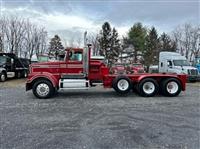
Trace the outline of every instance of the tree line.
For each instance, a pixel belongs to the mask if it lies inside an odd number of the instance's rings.
[[[33,58],[31,57],[35,54],[37,55],[41,54],[46,53],[47,49],[47,32],[44,27],[40,27],[32,23],[27,19],[25,19],[17,17],[11,16],[13,17],[7,17],[3,16],[5,17],[0,18],[0,52],[3,52],[14,53],[20,57]]]
[[[125,53],[132,58],[132,63],[140,62],[147,66],[151,64],[157,64],[158,60],[159,52],[164,51],[173,51],[178,52],[185,56],[188,60],[192,61],[195,56],[197,56],[200,51],[200,25],[195,26],[190,24],[183,24],[176,28],[170,33],[165,33],[159,34],[156,28],[153,25],[150,29],[139,22],[134,24],[130,28],[128,32],[124,37],[120,38],[118,32],[116,28],[111,26],[109,22],[105,22],[102,26],[101,30],[97,33],[91,34],[87,37],[88,42],[92,44],[93,48],[92,52],[94,56],[95,55],[102,55],[108,60],[108,64],[111,65],[117,61]],[[49,41],[47,32],[45,28],[34,24],[27,19],[25,19],[18,17],[5,17],[0,18],[0,52],[7,52],[14,53],[19,56],[29,58],[31,59],[34,54],[39,55],[43,54],[47,54],[51,57],[57,58],[60,52],[63,52],[64,48],[60,37],[56,35]],[[80,47],[80,41],[79,44]]]
[[[119,40],[118,33],[114,27],[112,31],[110,24],[107,22],[105,22],[102,27],[102,29],[95,39],[98,41],[96,47],[99,47],[99,54],[105,56],[109,61],[111,63],[118,60],[120,53],[125,53],[129,54],[129,57],[132,57],[132,63],[136,63],[139,62],[143,63],[147,67],[153,64],[158,64],[159,54],[161,51],[165,51],[178,52],[185,56],[190,62],[197,56],[200,51],[200,26],[193,26],[190,24],[185,24],[176,28],[170,35],[164,32],[160,35],[155,27],[148,28],[139,22],[134,24],[129,30],[127,34],[123,39]],[[129,51],[127,53],[126,48],[131,47]]]

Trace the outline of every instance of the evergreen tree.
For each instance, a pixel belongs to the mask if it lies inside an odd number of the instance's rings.
[[[128,37],[127,39],[129,40],[128,43],[132,44],[134,48],[134,62],[137,62],[138,60],[138,56],[143,53],[143,52],[145,48],[145,40],[147,35],[147,31],[145,27],[142,27],[144,26],[140,23],[135,23],[128,33]]]
[[[57,35],[56,35],[51,39],[49,49],[49,57],[54,57],[52,58],[58,59],[58,55],[62,52],[64,48],[61,41],[60,37]]]
[[[160,39],[160,50],[163,51],[168,51],[175,52],[176,50],[176,43],[169,37],[171,36],[169,36],[165,33],[163,33],[160,37],[159,41]]]
[[[100,55],[105,56],[106,59],[108,59],[108,56],[110,48],[111,44],[110,46],[111,38],[111,27],[109,23],[107,22],[105,22],[102,27],[102,30],[100,32],[100,36],[99,40],[100,46]]]
[[[108,61],[108,65],[111,66],[114,61],[118,58],[120,48],[120,44],[119,42],[117,30],[114,27],[113,30],[108,22],[105,22],[102,27],[102,30],[100,32],[99,39],[100,51],[100,55],[105,56],[105,57]]]
[[[110,59],[113,59],[111,60],[116,61],[118,59],[120,51],[120,40],[118,38],[118,33],[116,29],[114,27],[112,31],[111,42],[111,48]]]
[[[147,36],[146,39],[145,47],[145,51],[143,52],[144,58],[143,56],[144,60],[144,64],[147,66],[147,70],[151,64],[158,64],[159,52],[159,41],[158,34],[155,28],[156,27],[152,27]]]

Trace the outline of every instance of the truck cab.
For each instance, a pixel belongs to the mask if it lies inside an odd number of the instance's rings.
[[[198,78],[198,71],[196,67],[191,66],[185,57],[180,55],[179,53],[171,52],[160,52],[159,59],[159,72],[162,73],[168,73],[183,74],[187,74],[188,76],[188,81],[196,81]]]

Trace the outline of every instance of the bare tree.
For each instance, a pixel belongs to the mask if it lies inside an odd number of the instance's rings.
[[[192,31],[191,42],[191,50],[190,57],[190,61],[192,61],[192,58],[198,56],[198,54],[200,51],[200,26],[198,27],[194,27]]]
[[[24,35],[25,31],[23,27],[24,27],[24,23],[25,23],[23,19],[15,17],[10,17],[12,18],[7,19],[9,18],[4,18],[7,25],[6,26],[5,31],[7,42],[8,47],[10,52],[15,54],[18,55],[20,51],[19,50],[20,45],[22,41],[22,39]]]
[[[80,47],[82,42],[80,41],[82,40],[81,37],[79,37],[76,39],[76,43],[77,47]]]
[[[176,44],[176,47],[179,49],[177,49],[179,53],[182,53],[180,54],[184,55],[182,48],[183,48],[182,45],[181,41],[182,37],[183,36],[181,31],[180,26],[176,28],[172,33],[172,37],[174,40]]]
[[[199,50],[200,38],[200,26],[195,26],[187,23],[185,24],[180,26],[176,28],[173,32],[173,37],[176,42],[177,45],[175,45],[179,48],[179,52],[184,55],[185,55],[188,60],[190,61],[194,60],[193,59],[198,53],[200,49]]]
[[[68,44],[69,44],[70,47],[74,47],[75,43],[74,42],[74,37],[71,37]]]
[[[4,44],[5,36],[5,29],[6,25],[4,20],[2,19],[0,19],[0,52],[4,52],[4,45],[5,43]]]
[[[100,46],[98,40],[99,39],[98,34],[90,34],[88,37],[88,43],[92,44],[92,55],[96,55],[94,56],[99,55]]]
[[[21,57],[27,57],[31,58],[33,54],[43,53],[44,52],[46,48],[47,38],[47,33],[44,28],[40,28],[29,21],[29,20],[21,18],[15,16],[9,17],[4,16],[4,17],[0,19],[0,51],[8,52],[13,53]]]

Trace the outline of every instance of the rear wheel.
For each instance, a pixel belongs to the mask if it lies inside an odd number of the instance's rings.
[[[113,81],[113,87],[117,93],[118,92],[120,94],[127,94],[131,89],[131,82],[129,78],[125,76],[121,76],[117,78]]]
[[[6,73],[4,72],[3,71],[0,75],[0,80],[1,82],[5,82],[6,80]]]
[[[158,84],[154,79],[150,78],[145,78],[147,79],[143,79],[138,85],[138,92],[141,96],[146,97],[151,97],[157,94],[158,90]]]
[[[168,78],[170,79],[166,79],[161,82],[161,93],[166,96],[173,97],[179,95],[181,91],[181,84],[179,80],[174,78]]]
[[[47,80],[38,80],[40,81],[36,81],[33,86],[33,94],[38,98],[43,99],[50,98],[55,92],[55,90],[51,82]]]

